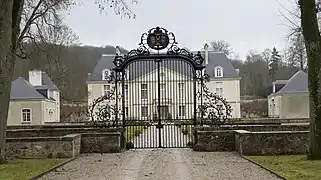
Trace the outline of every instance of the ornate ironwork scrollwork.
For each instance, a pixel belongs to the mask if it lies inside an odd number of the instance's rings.
[[[109,92],[105,95],[103,95],[93,100],[92,104],[89,107],[88,112],[88,116],[90,119],[89,123],[93,124],[94,125],[117,126],[119,122],[118,121],[116,117],[116,115],[120,114],[120,110],[115,104],[116,98],[119,99],[123,98],[118,96],[119,95],[115,86],[115,83],[120,80],[122,76],[122,72],[114,72],[114,71],[110,74],[111,75],[107,77],[106,81],[108,84],[109,82],[111,87]]]
[[[150,50],[150,49],[158,51],[162,50],[167,49],[166,53],[164,54],[171,55],[178,55],[185,56],[190,59],[194,61],[195,63],[199,65],[203,64],[204,60],[204,59],[201,54],[201,52],[193,53],[186,49],[178,47],[174,33],[170,32],[164,28],[158,27],[154,27],[147,32],[142,34],[140,43],[138,48],[132,50],[126,54],[122,56],[118,54],[117,53],[113,62],[116,67],[119,67],[130,58],[136,56],[141,56],[143,59],[144,57],[152,54]]]
[[[108,94],[101,96],[93,101],[93,102],[89,108],[89,116],[91,119],[90,123],[94,124],[95,125],[108,125],[115,126],[117,122],[114,118],[114,117],[118,112],[117,107],[111,103],[114,99],[115,101],[115,88],[112,88]]]
[[[199,108],[199,112],[202,118],[201,120],[203,121],[202,124],[210,125],[214,125],[218,126],[224,124],[231,119],[232,115],[231,114],[232,110],[231,105],[227,103],[226,99],[216,94],[211,92],[206,86],[204,83],[202,86],[202,91],[203,91],[199,97],[203,98],[203,102]]]

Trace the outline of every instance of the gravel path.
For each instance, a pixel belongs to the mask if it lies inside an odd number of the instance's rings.
[[[181,128],[178,127],[171,124],[172,125],[164,125],[164,126],[161,130],[161,138],[162,136],[161,143],[161,147],[188,147],[187,145],[190,140],[191,142],[191,138],[187,135],[185,135],[181,132]],[[144,132],[137,137],[136,138],[133,142],[135,148],[157,148],[159,144],[159,129],[157,129],[155,125],[148,127]]]
[[[41,178],[43,180],[129,180],[230,180],[277,180],[278,178],[266,171],[231,152],[195,152],[190,149],[150,149],[146,150],[131,150],[124,153],[106,154],[96,154],[82,155],[75,160],[52,172]]]

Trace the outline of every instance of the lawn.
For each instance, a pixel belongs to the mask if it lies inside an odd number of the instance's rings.
[[[128,142],[132,140],[137,136],[141,134],[145,129],[144,130],[144,126],[128,126],[126,129],[126,139]]]
[[[26,180],[36,176],[60,163],[67,160],[68,159],[23,159],[25,160],[20,159],[18,160],[12,160],[10,161],[6,164],[0,165],[0,179],[3,180]]]
[[[321,178],[321,160],[317,161],[308,161],[306,160],[306,156],[293,155],[291,156],[249,156],[248,158],[253,160],[272,170],[277,173],[289,180],[320,180]]]

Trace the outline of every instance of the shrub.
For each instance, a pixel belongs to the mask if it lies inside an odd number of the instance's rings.
[[[255,100],[247,102],[241,103],[241,108],[242,112],[244,112],[248,117],[251,114],[258,115],[256,116],[263,117],[267,117],[268,113],[268,100],[266,99],[261,99],[259,100]]]

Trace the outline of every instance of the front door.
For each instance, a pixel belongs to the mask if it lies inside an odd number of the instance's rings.
[[[160,106],[160,119],[164,120],[167,119],[168,119],[169,109],[168,111],[168,106]]]

